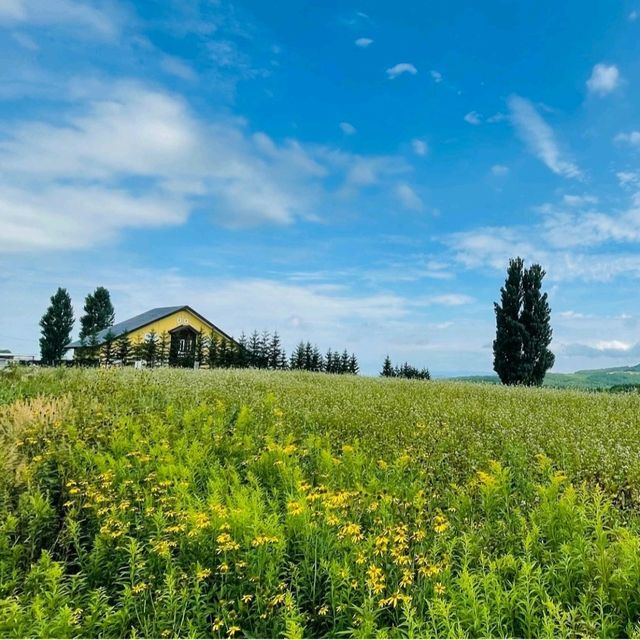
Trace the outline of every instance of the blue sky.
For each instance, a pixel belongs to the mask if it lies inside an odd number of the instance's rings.
[[[119,320],[156,306],[188,303],[231,334],[258,329],[278,330],[289,348],[301,338],[359,354],[365,373],[375,373],[385,355],[431,368],[436,374],[490,372],[495,328],[493,309],[510,255],[544,265],[554,328],[555,372],[640,362],[640,111],[640,4],[636,2],[288,2],[160,1],[0,0],[0,333],[0,345],[21,353],[37,353],[38,321],[56,287],[67,286],[80,313],[84,296],[99,284],[110,288]]]

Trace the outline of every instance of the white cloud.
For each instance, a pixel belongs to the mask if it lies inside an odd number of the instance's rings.
[[[563,197],[563,202],[567,205],[573,207],[583,207],[587,205],[594,205],[598,203],[598,198],[594,196],[588,195],[578,195],[565,194]]]
[[[430,70],[430,74],[432,78],[436,83],[440,83],[443,79],[442,75],[439,71],[435,70]]]
[[[627,133],[620,133],[615,136],[614,141],[620,143],[625,143],[634,146],[640,146],[640,131],[632,131]]]
[[[355,41],[355,45],[361,48],[366,48],[372,44],[373,40],[369,38],[363,37],[356,39]]]
[[[628,19],[631,23],[632,22],[636,21],[640,14],[639,13],[637,10],[633,10],[629,13],[628,18]]]
[[[435,304],[445,306],[461,306],[470,304],[476,301],[474,298],[468,295],[451,293],[452,294],[444,294],[432,296],[427,299],[429,304]]]
[[[7,129],[0,140],[0,226],[14,251],[46,247],[66,248],[91,245],[114,237],[119,229],[183,223],[196,200],[200,209],[208,208],[213,218],[225,226],[236,227],[259,223],[287,224],[299,219],[318,219],[318,209],[334,198],[332,209],[364,187],[396,190],[389,179],[409,169],[401,158],[356,155],[321,146],[305,145],[290,139],[278,145],[264,133],[250,134],[243,120],[212,117],[207,123],[195,117],[186,103],[178,97],[134,83],[121,83],[92,90],[102,92],[101,97],[77,104],[63,123],[25,122]],[[327,186],[325,179],[342,186]]]
[[[499,123],[507,119],[506,115],[500,112],[498,112],[493,115],[487,118],[487,122],[492,124],[497,123]]]
[[[413,150],[416,155],[423,156],[427,155],[429,149],[427,144],[425,141],[418,139],[413,139],[411,143]]]
[[[172,56],[164,56],[160,63],[163,70],[172,75],[188,81],[193,81],[197,79],[197,75],[193,69],[185,62],[179,58]]]
[[[500,164],[496,164],[491,167],[491,173],[495,176],[506,176],[509,172],[509,167]]]
[[[590,77],[586,83],[589,92],[594,94],[603,96],[615,90],[620,85],[620,76],[618,68],[614,65],[608,65],[600,63],[594,66]]]
[[[620,186],[625,187],[633,186],[640,184],[640,173],[634,172],[619,172],[615,175],[618,179]]]
[[[351,135],[355,134],[357,130],[356,129],[351,123],[347,122],[341,122],[339,125],[340,128],[345,135]]]
[[[0,20],[11,21],[21,21],[27,19],[27,11],[24,0],[0,0]]]
[[[521,137],[534,155],[547,165],[554,173],[566,177],[577,178],[581,177],[581,171],[574,163],[564,158],[561,153],[552,129],[537,112],[531,102],[517,95],[513,95],[508,100],[512,121]]]
[[[464,121],[472,125],[480,125],[482,122],[482,115],[475,111],[472,111],[467,113],[464,117]]]
[[[409,185],[405,183],[399,183],[396,188],[396,193],[399,200],[404,207],[408,209],[418,211],[423,209],[423,203],[421,199]]]
[[[115,11],[104,11],[99,9],[87,2],[81,2],[74,0],[0,0],[0,23],[10,24],[19,23],[27,23],[38,26],[60,26],[69,27],[79,31],[88,29],[94,34],[109,38],[116,37],[119,31],[119,17]]]
[[[407,73],[411,75],[416,75],[417,71],[416,67],[412,64],[408,63],[400,63],[386,70],[389,79],[393,79],[402,74]]]
[[[562,346],[562,353],[569,356],[581,356],[589,358],[601,358],[605,357],[612,358],[634,358],[640,356],[640,343],[635,343],[619,340],[610,340],[604,341],[600,340],[589,343],[570,343]]]

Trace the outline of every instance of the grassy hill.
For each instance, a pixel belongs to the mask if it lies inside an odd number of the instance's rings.
[[[510,388],[443,381],[422,382],[306,373],[220,370],[17,370],[0,374],[0,633],[4,637],[481,637],[638,636],[640,626],[640,394],[592,394],[566,390]]]
[[[573,373],[548,373],[545,378],[544,387],[592,390],[600,389],[605,390],[614,387],[627,387],[640,385],[640,364],[633,366],[626,366],[610,368],[577,371]],[[454,380],[470,382],[492,384],[499,384],[499,379],[494,374],[484,376],[466,376],[454,378]]]

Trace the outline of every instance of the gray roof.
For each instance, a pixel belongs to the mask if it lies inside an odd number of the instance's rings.
[[[104,340],[109,332],[115,337],[128,333],[167,316],[180,310],[187,308],[187,305],[155,308],[112,326],[97,333],[96,338],[97,344],[102,344]],[[73,348],[77,348],[88,345],[86,340],[84,344],[79,340],[67,345],[66,349]]]

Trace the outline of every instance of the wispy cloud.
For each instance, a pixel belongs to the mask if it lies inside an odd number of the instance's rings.
[[[399,183],[396,188],[396,195],[403,206],[408,209],[417,211],[422,210],[423,206],[422,200],[416,193],[411,186],[405,183]]]
[[[111,7],[108,11],[98,8],[91,3],[74,0],[0,0],[0,23],[9,24],[22,24],[60,26],[72,28],[78,32],[89,29],[92,34],[110,38],[116,37],[120,29],[120,12]]]
[[[434,81],[434,82],[438,83],[442,82],[443,78],[442,74],[439,71],[435,70],[431,70],[430,73],[431,76]]]
[[[357,130],[351,123],[347,122],[341,122],[339,125],[340,128],[345,135],[351,135],[355,134]]]
[[[482,115],[475,111],[472,111],[467,113],[464,117],[464,121],[472,125],[480,125],[482,122]]]
[[[355,40],[355,45],[358,47],[362,48],[366,48],[370,46],[374,41],[370,38],[362,37],[359,38]]]
[[[561,152],[553,131],[536,110],[530,101],[514,94],[508,100],[508,104],[511,114],[511,119],[518,133],[534,155],[540,159],[550,170],[559,175],[572,178],[580,178],[582,174],[576,164],[564,158]]]
[[[404,161],[390,157],[356,155],[321,146],[305,145],[290,139],[278,144],[262,132],[251,134],[244,122],[224,116],[203,121],[197,118],[184,100],[174,95],[134,83],[119,83],[103,87],[104,95],[76,105],[63,123],[25,122],[7,130],[0,144],[0,222],[14,252],[34,248],[66,248],[86,246],[112,239],[120,229],[183,223],[196,203],[211,210],[212,217],[221,224],[232,227],[259,223],[288,224],[300,219],[317,219],[319,206],[328,199],[356,195],[361,187],[379,186],[387,178],[391,196],[392,185],[388,179],[405,170]],[[343,186],[327,186],[325,179]]]
[[[585,82],[590,93],[603,96],[615,90],[620,84],[621,79],[618,68],[614,65],[608,65],[601,63],[594,65],[590,78]]]
[[[627,133],[620,133],[615,136],[614,140],[615,142],[628,144],[634,146],[640,146],[640,131],[632,131]]]
[[[509,172],[509,167],[500,164],[496,164],[491,167],[491,173],[495,176],[506,176]]]
[[[387,75],[389,79],[393,79],[399,76],[406,73],[412,75],[416,75],[417,71],[416,67],[410,63],[399,63],[390,68],[386,70]]]
[[[429,148],[427,144],[424,140],[418,139],[413,139],[411,143],[414,153],[419,156],[424,156],[428,154]]]

